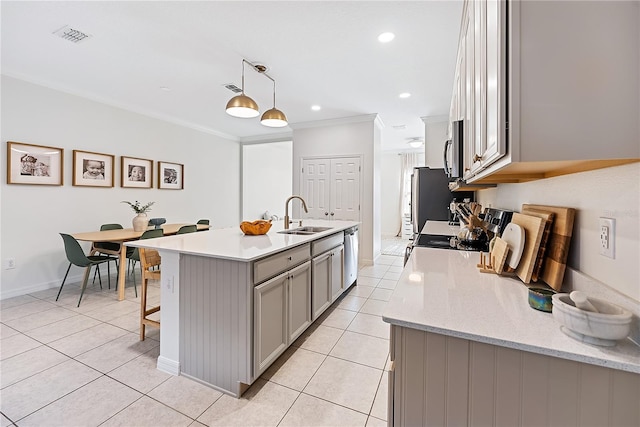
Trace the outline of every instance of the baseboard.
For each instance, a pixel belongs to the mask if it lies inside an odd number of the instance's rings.
[[[0,300],[3,300],[11,298],[29,294],[54,288],[59,288],[62,282],[62,278],[57,279],[57,280],[45,282],[15,289],[11,289],[7,290],[3,287],[0,291]],[[84,277],[84,271],[79,274],[74,276],[68,276],[65,285],[65,290],[68,284],[81,284]],[[111,278],[115,280],[117,274],[112,272]],[[103,272],[102,278],[106,281],[106,274]]]
[[[180,374],[180,366],[179,362],[162,356],[159,356],[157,360],[157,369],[172,375],[176,375],[176,376]]]

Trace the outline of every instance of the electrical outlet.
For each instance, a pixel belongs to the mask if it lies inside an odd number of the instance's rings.
[[[615,219],[609,218],[599,217],[599,228],[600,250],[600,254],[610,258],[615,259]]]
[[[15,258],[6,258],[4,264],[4,269],[15,269],[16,267],[16,263]]]

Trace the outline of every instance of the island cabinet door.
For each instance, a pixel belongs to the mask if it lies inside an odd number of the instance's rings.
[[[288,334],[289,344],[299,337],[311,323],[311,261],[307,262],[289,271],[288,290]]]
[[[341,245],[331,251],[330,263],[331,285],[331,301],[335,301],[342,293],[344,289],[344,245]]]
[[[254,363],[255,377],[259,376],[286,348],[288,344],[287,317],[287,289],[289,278],[289,272],[286,272],[254,288]]]
[[[330,264],[331,252],[326,252],[312,259],[312,311],[314,320],[318,318],[330,305],[332,301],[331,294],[330,280],[331,276]]]

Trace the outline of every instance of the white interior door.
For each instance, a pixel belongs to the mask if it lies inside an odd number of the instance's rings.
[[[302,166],[302,176],[301,195],[305,201],[309,212],[306,214],[300,208],[300,217],[318,219],[328,219],[329,211],[330,195],[331,163],[330,159],[303,159]]]
[[[301,213],[301,217],[319,219],[360,220],[360,158],[315,158],[313,159],[302,159],[301,186],[301,195],[306,201],[309,213],[305,215]]]
[[[331,219],[348,220],[359,220],[360,214],[360,158],[338,158],[331,160],[331,181],[330,210],[329,214]]]

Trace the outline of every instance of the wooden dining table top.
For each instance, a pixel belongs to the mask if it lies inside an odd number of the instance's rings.
[[[81,241],[104,242],[121,242],[135,240],[139,239],[145,231],[136,231],[131,228],[127,228],[125,229],[120,229],[97,231],[84,232],[71,234],[74,238]],[[163,224],[161,227],[165,236],[176,234],[181,227],[187,225],[196,225],[198,230],[206,230],[210,228],[210,225],[202,224],[176,223],[174,224]],[[151,226],[146,229],[151,230],[155,228]]]

